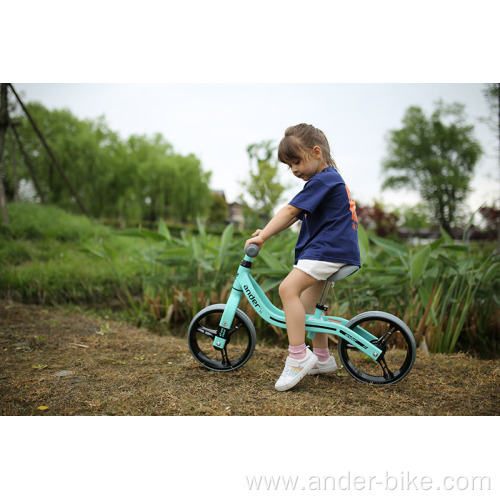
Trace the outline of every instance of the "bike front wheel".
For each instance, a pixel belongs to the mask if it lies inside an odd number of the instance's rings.
[[[229,328],[228,338],[224,349],[220,350],[214,348],[213,341],[218,332],[220,322],[226,305],[221,303],[205,308],[196,315],[189,326],[188,337],[188,342],[191,353],[198,362],[208,369],[215,371],[231,371],[240,367],[248,361],[254,351],[256,343],[256,332],[253,324],[246,314],[237,309],[232,323]]]
[[[339,339],[338,352],[342,363],[347,372],[357,380],[362,382],[381,385],[397,383],[403,379],[411,370],[416,358],[416,344],[412,333],[405,323],[393,315],[379,311],[369,311],[356,316],[345,326],[353,331],[358,327],[368,332],[377,338],[371,342],[383,351],[377,361],[375,361],[344,339]]]

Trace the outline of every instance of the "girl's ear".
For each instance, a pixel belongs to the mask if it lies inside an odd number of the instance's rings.
[[[317,145],[313,147],[313,155],[317,158],[319,159],[322,155],[322,151],[320,147],[320,146]]]

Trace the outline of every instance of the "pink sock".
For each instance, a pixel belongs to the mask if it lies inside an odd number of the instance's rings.
[[[328,360],[330,356],[329,349],[327,348],[313,348],[313,353],[318,357],[318,361],[323,362],[327,361]]]
[[[304,342],[302,345],[297,346],[293,346],[289,345],[289,354],[290,358],[298,360],[300,360],[304,358],[306,354],[306,346]]]

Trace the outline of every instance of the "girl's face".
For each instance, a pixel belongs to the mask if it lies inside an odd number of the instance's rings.
[[[315,175],[323,170],[327,165],[322,156],[322,152],[320,146],[315,146],[308,155],[307,153],[301,158],[294,160],[290,166],[293,174],[297,177],[307,182],[309,180]]]

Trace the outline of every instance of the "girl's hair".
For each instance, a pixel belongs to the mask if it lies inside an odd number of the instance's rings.
[[[285,136],[281,141],[278,148],[278,158],[280,162],[290,165],[295,161],[303,158],[305,153],[310,153],[315,146],[321,147],[323,158],[328,166],[333,166],[337,169],[336,163],[331,156],[329,143],[324,133],[320,130],[311,125],[303,124],[292,126],[286,129]]]

